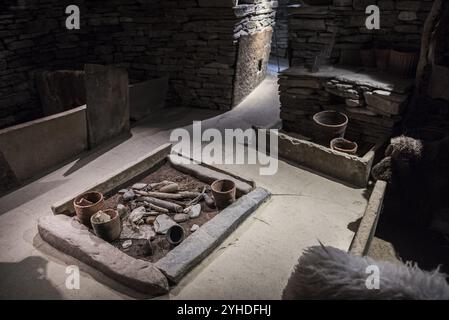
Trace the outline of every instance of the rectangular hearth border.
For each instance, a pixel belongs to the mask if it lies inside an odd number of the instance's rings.
[[[270,192],[262,188],[256,188],[253,181],[242,179],[206,164],[183,164],[177,155],[170,155],[172,145],[166,144],[142,158],[84,191],[96,190],[106,194],[125,184],[166,160],[176,169],[189,174],[207,183],[213,180],[226,178],[235,181],[240,196],[235,203],[223,210],[216,216],[203,225],[164,257],[153,263],[131,257],[107,242],[95,236],[90,230],[68,215],[73,214],[73,200],[78,194],[64,199],[51,207],[55,215],[42,217],[38,222],[38,230],[42,239],[57,249],[83,262],[122,284],[137,291],[154,296],[165,294],[169,291],[169,281],[176,283],[209,254],[252,213],[271,196]]]

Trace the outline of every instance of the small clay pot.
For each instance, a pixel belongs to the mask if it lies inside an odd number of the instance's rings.
[[[343,137],[346,131],[347,126],[348,122],[348,117],[344,114],[337,111],[329,110],[316,113],[313,117],[314,124],[315,129],[314,136],[315,142],[323,145],[328,146],[331,140],[339,137]]]
[[[91,219],[91,223],[95,234],[100,238],[106,241],[111,242],[117,239],[120,235],[122,229],[121,226],[121,221],[117,211],[112,209],[103,210],[103,212],[111,217],[111,221],[103,222],[99,223],[94,221],[92,214]]]
[[[91,228],[91,216],[97,212],[101,210],[105,209],[105,205],[103,193],[93,191],[92,192],[88,192],[81,195],[75,198],[73,203],[78,220],[87,227]]]
[[[211,184],[211,188],[213,196],[215,200],[216,206],[219,209],[223,209],[234,202],[235,202],[236,198],[236,187],[234,182],[231,180],[222,179],[224,180],[217,180]]]
[[[331,141],[330,146],[332,150],[334,150],[345,153],[349,154],[354,155],[357,153],[358,147],[357,143],[347,140],[343,138],[336,138]]]
[[[166,233],[166,238],[167,240],[171,245],[176,246],[180,244],[185,238],[185,231],[181,225],[177,224],[169,228]]]

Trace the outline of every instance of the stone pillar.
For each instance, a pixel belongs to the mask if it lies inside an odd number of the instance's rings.
[[[129,132],[129,83],[127,70],[108,66],[88,64],[85,67],[85,79],[86,91],[88,132],[89,140],[89,147],[93,148],[123,133]]]

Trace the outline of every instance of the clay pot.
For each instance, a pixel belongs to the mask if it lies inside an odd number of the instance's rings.
[[[376,65],[378,69],[383,71],[387,69],[389,63],[391,51],[390,49],[375,49],[375,55]]]
[[[332,150],[334,150],[345,153],[349,154],[354,155],[357,153],[358,147],[357,143],[347,140],[343,138],[336,138],[331,141],[330,146]]]
[[[370,68],[374,68],[376,66],[375,51],[372,49],[360,49],[360,58],[362,66]]]
[[[234,202],[236,198],[236,187],[234,182],[230,180],[222,179],[224,180],[217,180],[211,184],[211,188],[213,196],[215,200],[216,206],[219,209],[223,209]]]
[[[91,216],[90,221],[92,225],[95,234],[100,238],[106,241],[111,242],[117,239],[120,235],[122,229],[121,225],[121,221],[117,211],[112,209],[108,209],[103,211],[103,212],[111,217],[110,221],[98,223],[93,219],[93,215]]]
[[[183,227],[178,224],[176,224],[169,228],[166,233],[166,238],[169,243],[174,246],[179,245],[185,238],[185,232],[183,228]]]
[[[390,60],[389,62],[389,66],[392,72],[400,76],[410,78],[415,76],[416,70],[418,62],[419,56],[417,52],[403,51],[395,50],[391,50]]]
[[[343,137],[345,133],[347,127],[348,121],[348,117],[344,114],[340,112],[330,110],[328,111],[323,111],[315,114],[313,117],[315,128],[314,136],[315,142],[328,146],[331,140],[335,138]]]
[[[92,191],[92,192],[88,192],[81,195],[75,198],[73,203],[78,220],[87,227],[91,228],[91,222],[90,220],[92,215],[101,210],[105,209],[105,205],[103,193]]]

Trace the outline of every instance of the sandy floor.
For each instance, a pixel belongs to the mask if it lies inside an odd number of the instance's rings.
[[[37,180],[0,199],[0,298],[65,299],[126,299],[141,296],[120,285],[80,262],[57,251],[42,241],[37,232],[36,224],[38,217],[51,214],[50,205],[61,197],[81,192],[86,185],[92,184],[109,172],[117,170],[138,157],[142,156],[168,140],[171,129],[191,125],[193,120],[208,120],[203,123],[204,127],[231,128],[248,128],[253,124],[263,127],[279,120],[279,102],[277,92],[277,77],[269,76],[251,95],[232,111],[222,114],[210,110],[172,109],[139,123],[132,130],[132,137],[91,153],[85,154]],[[227,299],[231,298],[266,299],[278,299],[291,271],[304,248],[321,242],[343,249],[348,249],[354,234],[348,226],[362,216],[367,202],[366,190],[353,188],[280,161],[276,176],[259,176],[258,165],[221,166],[231,171],[255,180],[258,185],[266,188],[273,193],[273,198],[250,217],[218,248],[189,274],[165,298]],[[75,264],[81,271],[80,290],[68,290],[65,284],[67,279],[66,267]]]

